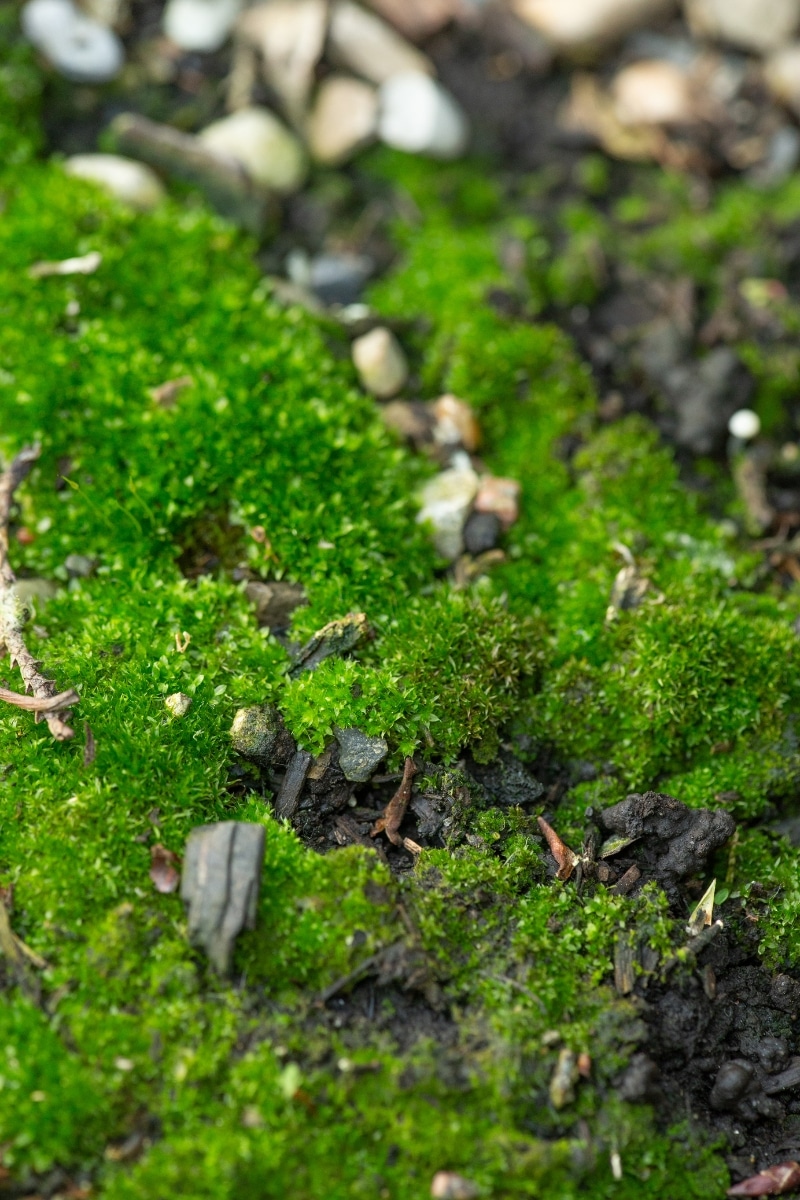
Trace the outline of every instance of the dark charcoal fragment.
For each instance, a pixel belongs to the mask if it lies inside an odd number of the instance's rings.
[[[764,1084],[764,1090],[769,1096],[797,1088],[800,1084],[800,1057],[795,1057],[788,1068],[779,1074],[771,1077]]]
[[[692,810],[672,796],[651,791],[643,794],[633,794],[600,814],[601,823],[607,830],[641,841],[633,850],[643,868],[651,872],[667,887],[674,886],[676,881],[701,871],[709,857],[732,836],[735,826],[733,818],[723,810]]]
[[[352,791],[352,785],[347,781],[339,764],[339,748],[334,741],[322,753],[313,760],[307,772],[304,790],[296,805],[291,819],[294,827],[305,840],[311,844],[327,842],[333,817],[346,807]]]
[[[785,1012],[796,1015],[800,1007],[800,983],[787,975],[779,974],[773,979],[770,992],[770,1000],[773,1005]]]
[[[786,1038],[770,1036],[765,1036],[756,1047],[756,1054],[763,1069],[768,1073],[774,1073],[779,1071],[789,1063],[789,1046]]]
[[[471,555],[476,556],[494,548],[498,543],[502,528],[499,518],[494,513],[485,513],[473,512],[466,521],[463,534],[466,549]]]
[[[717,1074],[710,1096],[711,1107],[719,1111],[735,1108],[739,1101],[747,1091],[753,1081],[754,1071],[752,1064],[745,1060],[730,1060],[722,1064]]]
[[[308,600],[302,585],[285,581],[266,582],[252,581],[246,585],[245,593],[248,599],[255,607],[258,624],[271,630],[286,630],[290,624],[292,613],[299,607],[307,604]]]
[[[529,806],[535,804],[544,793],[545,788],[514,755],[502,749],[496,761],[489,766],[470,762],[468,773],[482,785],[490,802],[500,806]]]
[[[187,841],[181,890],[181,895],[188,908],[189,939],[205,949],[212,963],[221,974],[229,974],[235,939],[242,929],[255,927],[258,895],[264,854],[264,828],[260,825],[229,821],[193,829]]]
[[[296,810],[313,756],[307,751],[297,751],[290,762],[275,801],[275,812],[277,816],[291,820]]]

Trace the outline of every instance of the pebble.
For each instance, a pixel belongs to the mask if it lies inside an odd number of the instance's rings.
[[[381,399],[393,397],[406,383],[408,376],[408,366],[404,353],[393,333],[385,327],[378,327],[353,341],[352,352],[353,361],[364,389]]]
[[[74,553],[67,556],[64,562],[64,566],[67,572],[71,577],[78,578],[88,578],[93,574],[97,566],[97,559],[91,556]]]
[[[339,0],[332,6],[328,37],[328,49],[333,60],[373,83],[380,84],[399,74],[412,72],[433,75],[434,69],[429,59],[409,43],[379,17],[349,0]]]
[[[417,517],[418,522],[430,522],[433,527],[433,540],[439,554],[448,561],[453,561],[462,553],[464,546],[464,527],[478,489],[478,475],[470,468],[448,469],[435,476],[425,484],[420,494],[421,507]]]
[[[164,704],[173,717],[177,718],[181,718],[186,715],[193,702],[191,697],[181,692],[176,692],[166,697]]]
[[[266,81],[277,95],[289,119],[299,126],[304,120],[316,66],[323,53],[328,19],[327,0],[269,0],[246,10],[239,19],[237,29],[240,35],[261,53]]]
[[[237,710],[230,731],[231,742],[234,750],[245,758],[261,766],[286,766],[293,756],[296,749],[293,739],[285,727],[278,711],[272,704],[250,706]]]
[[[469,126],[465,115],[451,95],[433,79],[419,71],[395,75],[382,85],[380,92],[380,111],[378,129],[381,140],[395,149],[445,160],[457,158],[466,150],[469,138]]]
[[[513,0],[512,7],[515,12],[543,35],[559,50],[566,52],[595,49],[653,21],[672,11],[674,4],[673,0]]]
[[[775,98],[795,111],[800,113],[800,42],[793,42],[778,49],[764,61],[764,80]]]
[[[464,527],[464,542],[467,552],[474,556],[484,553],[495,548],[503,528],[496,514],[472,512],[469,516]]]
[[[378,118],[378,93],[372,86],[352,77],[339,75],[328,77],[320,87],[309,119],[307,132],[309,148],[312,158],[321,163],[336,166],[348,161],[355,153],[373,141],[377,134]]]
[[[789,42],[800,26],[800,0],[684,0],[684,11],[692,33],[697,37],[708,37],[756,53],[765,53]]]
[[[68,174],[95,182],[120,201],[139,211],[153,210],[165,196],[164,188],[155,172],[146,165],[122,156],[98,153],[75,155],[66,160],[64,168]]]
[[[722,1064],[718,1072],[709,1099],[710,1106],[718,1111],[733,1107],[747,1090],[753,1077],[754,1069],[752,1065],[745,1060],[732,1060]]]
[[[245,592],[248,600],[255,606],[258,626],[273,629],[286,629],[290,625],[292,613],[299,607],[308,603],[307,597],[302,585],[286,581],[276,581],[268,583],[257,581],[251,581],[246,585]]]
[[[519,506],[520,486],[518,482],[512,479],[487,475],[481,478],[475,502],[475,512],[492,513],[496,515],[505,529],[514,524],[519,517]]]
[[[381,406],[380,413],[386,426],[419,448],[432,442],[434,422],[429,407],[419,402],[410,402],[397,400]]]
[[[624,125],[651,124],[656,125],[688,124],[695,119],[693,100],[689,80],[685,72],[676,64],[661,60],[644,60],[623,68],[614,79],[611,89],[616,118]]]
[[[304,181],[307,170],[306,155],[300,142],[269,109],[249,106],[213,123],[198,134],[198,141],[216,153],[228,155],[240,163],[257,183],[283,194],[289,194],[298,190]]]
[[[470,452],[475,452],[480,444],[481,436],[480,428],[471,408],[466,402],[451,394],[441,395],[434,403],[432,409],[436,423],[434,430],[434,440],[443,447],[462,447]]]
[[[421,41],[429,37],[440,29],[453,18],[465,14],[465,5],[462,0],[370,0],[370,5],[405,36],[414,41]],[[467,0],[466,8],[470,6]]]
[[[338,729],[334,731],[339,747],[339,765],[347,780],[351,782],[367,782],[378,766],[385,758],[388,752],[388,745],[382,737],[370,737],[357,728]]]
[[[21,14],[21,23],[24,34],[62,76],[75,83],[100,84],[108,82],[116,77],[124,64],[124,51],[121,41],[113,31],[80,11],[68,0],[31,0],[24,7]]]
[[[482,1189],[472,1181],[454,1172],[447,1170],[437,1171],[432,1180],[430,1194],[433,1200],[476,1200],[482,1193]]]
[[[341,254],[320,254],[311,260],[309,266],[309,285],[314,294],[326,305],[337,304],[347,306],[359,300],[365,285],[375,269],[375,265],[372,259],[365,255],[343,253]]]
[[[163,16],[163,28],[166,36],[183,50],[204,53],[212,53],[221,48],[230,34],[242,6],[242,0],[168,0]]]
[[[728,423],[728,429],[732,437],[742,441],[748,441],[758,436],[761,428],[760,419],[756,413],[749,409],[739,409],[731,416]]]

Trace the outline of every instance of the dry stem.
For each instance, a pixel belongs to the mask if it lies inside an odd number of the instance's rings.
[[[70,717],[69,706],[78,702],[79,697],[73,688],[59,694],[56,684],[42,675],[38,669],[39,665],[26,646],[22,631],[22,610],[14,590],[16,579],[9,560],[9,526],[11,507],[16,490],[26,477],[40,453],[40,446],[34,446],[23,448],[0,477],[0,647],[8,652],[12,666],[18,666],[30,698],[4,689],[0,689],[0,700],[35,711],[37,721],[44,717],[54,738],[60,742],[74,737],[74,732],[68,722]]]

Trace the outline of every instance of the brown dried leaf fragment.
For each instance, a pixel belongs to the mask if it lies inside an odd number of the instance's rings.
[[[413,777],[418,771],[412,757],[406,757],[404,767],[403,778],[397,791],[387,805],[383,815],[378,819],[370,832],[370,836],[374,838],[383,831],[389,840],[398,847],[404,846],[404,840],[399,834],[399,829],[406,812],[411,795]]]
[[[149,875],[158,893],[169,894],[176,891],[180,882],[180,874],[178,868],[180,861],[178,856],[158,842],[151,849],[151,863]]]
[[[744,1180],[728,1189],[726,1195],[731,1196],[768,1196],[784,1194],[797,1188],[800,1184],[800,1165],[795,1161],[788,1161],[771,1167],[756,1175]]]
[[[174,407],[178,395],[194,383],[193,376],[185,375],[178,378],[172,379],[150,389],[149,394],[154,403],[165,409]]]
[[[573,873],[580,860],[578,856],[565,844],[555,831],[543,817],[539,816],[537,821],[558,867],[556,878],[561,881],[567,881]]]

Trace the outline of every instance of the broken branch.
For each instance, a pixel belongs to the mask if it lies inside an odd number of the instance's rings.
[[[26,477],[40,454],[40,447],[36,445],[23,448],[0,477],[0,647],[5,647],[12,665],[18,667],[30,697],[0,688],[0,700],[34,712],[37,720],[44,717],[54,738],[60,742],[74,737],[74,732],[69,723],[69,706],[78,702],[78,694],[72,689],[59,693],[55,683],[41,674],[38,669],[39,663],[28,650],[22,632],[22,611],[14,590],[16,579],[9,560],[9,528],[11,508],[16,490]]]

